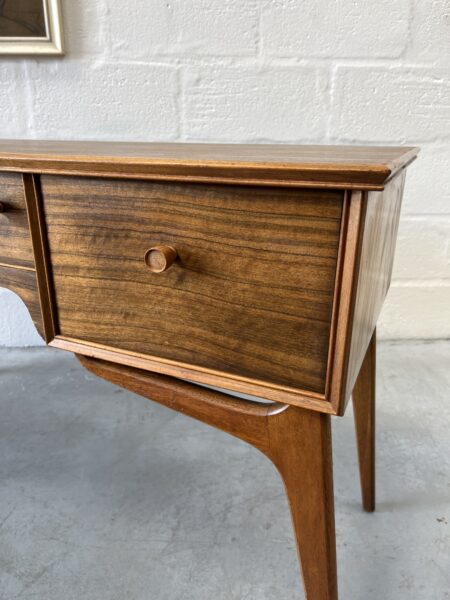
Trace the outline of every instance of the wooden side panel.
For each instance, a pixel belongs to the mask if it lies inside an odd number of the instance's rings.
[[[57,336],[147,356],[153,360],[172,361],[199,371],[208,370],[320,394],[324,392],[343,195],[337,191],[286,190],[186,184],[182,185],[66,177],[42,176],[41,183],[58,315]],[[153,274],[143,260],[147,249],[160,244],[174,246],[179,254],[176,263],[163,273]],[[175,366],[170,374],[178,374]]]
[[[345,399],[347,401],[352,391],[376,325],[382,306],[390,285],[397,235],[405,177],[405,170],[388,184],[383,192],[368,192],[365,199],[365,216],[362,243],[357,280],[356,296],[353,317],[350,351],[348,365]]]
[[[35,272],[31,270],[18,269],[9,267],[0,266],[0,287],[4,287],[9,289],[18,295],[23,301],[27,307],[34,323],[41,336],[44,337],[42,320],[36,276]]]
[[[34,261],[28,222],[22,178],[20,174],[14,174],[0,173],[0,264],[17,266],[29,268],[34,268]]]

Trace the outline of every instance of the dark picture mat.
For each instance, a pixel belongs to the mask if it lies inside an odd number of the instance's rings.
[[[45,0],[0,0],[0,40],[15,37],[23,38],[40,37],[46,38],[47,34],[45,18]]]

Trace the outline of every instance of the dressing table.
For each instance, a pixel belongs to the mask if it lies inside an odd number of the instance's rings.
[[[288,496],[307,600],[337,600],[337,589],[331,433],[331,417],[343,415],[349,399],[353,397],[363,503],[368,512],[375,508],[375,326],[390,282],[406,168],[418,154],[416,148],[321,146],[92,143],[36,141],[1,141],[0,146],[0,284],[22,297],[39,331],[48,345],[75,353],[85,367],[102,378],[236,436],[263,452],[279,471]],[[241,399],[227,392],[249,395],[255,399]]]

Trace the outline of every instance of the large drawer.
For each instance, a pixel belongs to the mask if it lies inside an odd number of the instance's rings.
[[[343,192],[331,190],[301,190],[192,184],[175,184],[46,175],[41,178],[42,197],[53,273],[58,335],[154,358],[171,365],[186,365],[200,372],[222,373],[245,380],[268,382],[273,385],[324,394],[343,199]],[[147,250],[160,244],[176,248],[179,257],[170,268],[160,273],[153,273],[143,259]]]
[[[27,215],[22,176],[18,174],[0,173],[0,264],[22,267],[34,268],[34,262],[33,253]]]

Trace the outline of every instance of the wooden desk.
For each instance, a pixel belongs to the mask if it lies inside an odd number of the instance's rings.
[[[337,590],[330,415],[342,415],[353,391],[364,508],[371,512],[375,505],[374,457],[375,397],[375,326],[390,281],[406,166],[416,157],[416,148],[381,148],[261,145],[135,144],[1,141],[0,145],[0,284],[16,292],[24,301],[47,344],[76,353],[84,366],[103,378],[244,439],[267,455],[278,468],[287,490],[308,600],[337,600]],[[257,396],[271,402],[240,400],[181,379]]]

